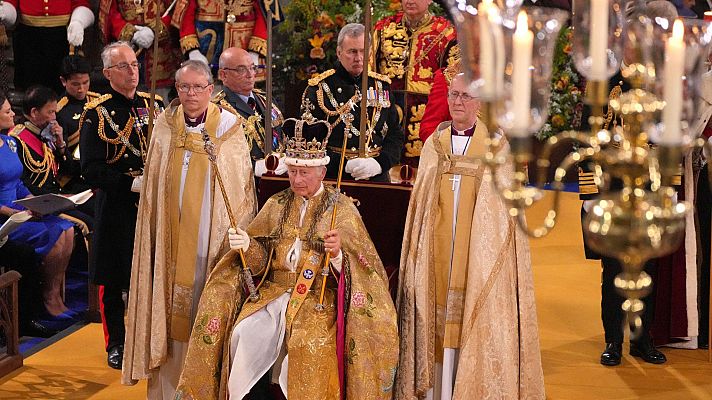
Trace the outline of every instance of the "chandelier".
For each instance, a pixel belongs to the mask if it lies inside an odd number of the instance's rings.
[[[560,195],[567,170],[588,159],[595,164],[594,177],[600,194],[582,223],[588,245],[599,254],[618,259],[624,268],[615,280],[615,286],[626,299],[622,307],[632,334],[640,333],[643,298],[651,291],[652,278],[642,270],[646,260],[667,255],[679,247],[685,231],[685,216],[691,205],[677,199],[672,179],[679,173],[682,157],[693,148],[705,145],[705,140],[691,137],[691,126],[697,114],[700,80],[704,71],[712,34],[706,22],[640,18],[627,22],[624,17],[624,0],[575,0],[573,7],[573,58],[577,69],[587,80],[585,103],[590,107],[589,131],[565,131],[548,139],[534,165],[532,149],[533,134],[541,128],[548,116],[554,44],[569,14],[565,11],[540,7],[521,7],[521,0],[484,1],[450,0],[449,7],[457,28],[464,72],[471,80],[482,103],[481,118],[491,133],[487,143],[488,151],[481,161],[492,171],[492,181],[522,230],[537,238],[548,234],[557,222]],[[541,225],[529,226],[523,212],[543,198],[543,185],[551,164],[549,156],[558,146],[577,144],[555,169],[553,201]],[[620,71],[632,88],[616,98],[609,100],[609,79]],[[603,109],[608,105],[623,122],[605,130]],[[497,178],[498,168],[505,163],[514,163],[515,173],[509,180]],[[537,168],[537,187],[528,185],[527,166]],[[498,130],[505,132],[509,152],[496,152],[502,145]]]

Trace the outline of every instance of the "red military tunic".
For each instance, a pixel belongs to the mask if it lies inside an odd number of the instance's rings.
[[[231,47],[239,47],[260,54],[263,63],[266,55],[267,27],[265,15],[267,7],[271,8],[274,24],[279,22],[284,18],[278,1],[268,0],[178,0],[173,18],[173,24],[182,26],[190,21],[200,38],[200,50],[212,65],[217,66],[222,50]],[[188,42],[181,39],[181,46],[185,52],[188,47],[198,48],[197,43]],[[263,80],[265,75],[259,74],[256,79]]]
[[[431,91],[428,97],[426,108],[420,125],[419,136],[423,143],[434,132],[440,123],[451,120],[451,116],[449,112],[449,106],[447,99],[450,84],[454,76],[461,72],[460,67],[460,57],[459,46],[453,45],[448,52],[448,66],[440,69],[436,71]]]
[[[194,43],[192,49],[197,48],[197,38],[193,22],[194,8],[188,10],[182,24],[178,25],[172,24],[171,15],[164,16],[166,9],[171,5],[172,0],[141,0],[138,5],[132,0],[100,0],[99,23],[104,39],[107,43],[117,40],[121,40],[130,42],[136,30],[135,25],[146,26],[154,29],[154,33],[158,32],[158,67],[156,73],[157,87],[163,87],[172,86],[174,73],[178,69],[183,58],[179,49],[178,43],[172,39],[169,33],[169,26],[173,25],[178,30],[181,41]],[[154,52],[151,47],[142,51],[139,55],[142,64],[143,82],[148,85],[151,80],[151,74]]]
[[[448,48],[453,45],[456,37],[455,29],[446,18],[426,15],[424,22],[412,30],[406,25],[403,13],[399,12],[376,22],[375,29],[371,65],[378,73],[388,76],[392,82],[391,89],[402,118],[401,122],[405,136],[403,162],[416,167],[423,144],[419,136],[420,124],[423,117],[428,96],[433,84],[435,72],[448,64]]]
[[[67,27],[73,10],[81,5],[90,8],[89,0],[4,0],[13,6],[17,10],[19,17],[19,22],[25,25],[37,27]]]

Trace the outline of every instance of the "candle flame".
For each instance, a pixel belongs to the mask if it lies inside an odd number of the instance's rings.
[[[525,34],[528,30],[528,21],[526,12],[522,10],[522,11],[519,12],[517,20],[517,24],[516,28],[515,35],[520,35]]]
[[[683,23],[681,19],[676,19],[673,25],[672,35],[672,39],[681,42],[683,38],[684,31],[684,27]]]

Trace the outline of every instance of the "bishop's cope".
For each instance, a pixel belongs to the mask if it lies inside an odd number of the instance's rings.
[[[302,117],[307,120],[315,119],[328,121],[333,131],[329,140],[327,151],[330,159],[327,169],[327,178],[336,179],[339,168],[339,155],[344,135],[348,136],[344,180],[366,180],[385,182],[389,182],[389,170],[399,163],[403,142],[403,131],[399,123],[398,112],[395,105],[391,100],[390,81],[388,77],[369,71],[367,98],[367,129],[360,128],[361,102],[361,75],[364,69],[364,26],[360,24],[347,24],[340,30],[337,41],[337,56],[339,60],[335,69],[328,70],[310,80],[303,94],[301,107]],[[366,141],[364,154],[359,154],[360,139]]]
[[[452,121],[443,122],[424,145],[407,215],[401,257],[398,294],[399,328],[401,342],[398,374],[394,399],[432,399],[437,400],[498,398],[505,399],[545,399],[539,348],[530,255],[526,234],[521,231],[497,192],[491,179],[498,179],[504,186],[514,173],[511,163],[500,166],[494,176],[481,162],[487,151],[485,143],[490,134],[484,123],[477,119],[479,104],[471,84],[462,73],[453,78],[447,97]],[[505,143],[497,151],[507,152]]]
[[[260,389],[259,385],[265,382],[277,382],[288,399],[341,399],[342,395],[355,399],[391,399],[398,355],[398,339],[395,309],[388,291],[388,279],[381,261],[352,200],[335,189],[322,183],[330,159],[325,152],[331,130],[327,122],[287,119],[283,125],[286,146],[285,161],[288,167],[289,188],[272,196],[245,230],[235,229],[229,235],[231,251],[217,265],[210,276],[202,295],[177,393],[183,399],[240,399]],[[242,272],[234,264],[237,251],[242,251],[255,280],[259,296],[254,300],[248,300],[243,287]]]

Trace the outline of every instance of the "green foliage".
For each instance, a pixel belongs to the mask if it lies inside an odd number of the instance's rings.
[[[573,32],[572,28],[568,27],[561,31],[555,48],[553,64],[552,83],[548,120],[536,135],[539,140],[544,140],[563,131],[576,128],[575,122],[580,116],[582,93],[580,86],[582,80],[575,69],[571,55],[571,40]]]

